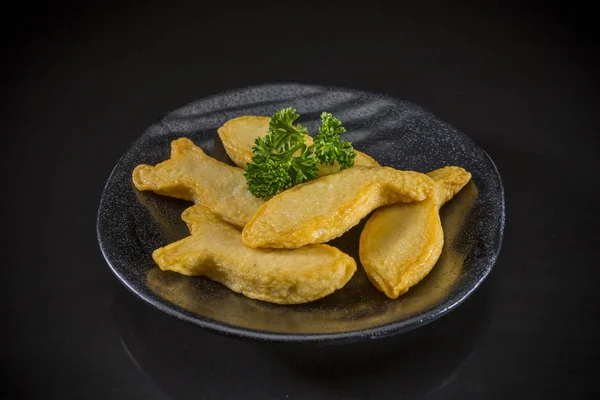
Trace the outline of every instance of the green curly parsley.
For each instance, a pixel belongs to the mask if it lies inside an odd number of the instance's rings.
[[[324,112],[321,115],[322,123],[314,140],[315,152],[315,156],[320,164],[327,164],[332,165],[337,161],[342,169],[353,167],[356,154],[351,143],[346,141],[340,140],[340,135],[346,131],[339,119],[335,118],[330,113]]]
[[[309,147],[305,143],[307,129],[300,124],[292,125],[299,116],[294,108],[288,107],[278,111],[272,116],[269,126],[268,134],[262,138],[257,138],[252,149],[253,153],[252,161],[248,165],[245,174],[248,189],[255,196],[261,198],[268,198],[296,185],[316,178],[319,164],[334,164],[336,160],[342,169],[353,166],[356,154],[350,142],[340,140],[340,136],[345,130],[341,125],[341,121],[335,118],[329,113],[321,113],[322,122],[313,144]]]
[[[295,185],[315,178],[317,169],[316,161],[311,155],[311,148],[305,144],[305,135],[309,133],[302,125],[298,124],[294,127],[293,123],[299,116],[293,108],[289,107],[281,110],[274,114],[270,121],[268,134],[262,138],[257,138],[253,147],[253,160],[248,164],[245,174],[248,188],[254,196],[262,198],[270,197]]]

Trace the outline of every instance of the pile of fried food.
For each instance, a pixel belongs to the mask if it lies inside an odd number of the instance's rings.
[[[319,169],[317,178],[294,186],[267,199],[256,197],[248,189],[244,170],[253,159],[253,147],[257,138],[263,138],[268,134],[271,117],[246,115],[231,119],[218,129],[218,134],[229,157],[237,167],[231,166],[207,155],[189,139],[183,137],[171,142],[171,158],[154,166],[142,164],[134,169],[132,178],[136,189],[191,201],[195,203],[181,214],[189,229],[190,236],[155,250],[151,256],[160,268],[191,276],[205,276],[221,283],[230,289],[251,298],[279,304],[295,304],[313,301],[328,295],[344,286],[356,272],[357,264],[352,257],[325,243],[340,236],[375,210],[363,227],[359,244],[359,260],[372,284],[390,298],[395,299],[424,278],[435,265],[442,251],[444,235],[439,214],[440,207],[454,196],[471,178],[471,174],[460,167],[448,166],[426,173],[398,170],[380,165],[366,154],[356,151],[353,166],[344,169],[328,166]],[[307,143],[312,143],[312,137],[306,136]]]

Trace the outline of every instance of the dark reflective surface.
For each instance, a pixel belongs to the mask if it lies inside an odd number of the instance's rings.
[[[242,393],[251,398],[285,398],[286,394],[297,398],[300,393],[292,393],[286,384],[288,380],[302,377],[308,387],[321,388],[323,394],[313,398],[352,398],[373,397],[413,398],[435,393],[452,383],[477,351],[482,340],[487,334],[493,309],[494,285],[493,281],[486,283],[456,311],[429,325],[404,335],[354,344],[272,343],[234,338],[208,332],[187,322],[175,319],[148,306],[121,287],[115,287],[111,310],[122,341],[122,346],[134,365],[164,392],[173,398],[181,398],[194,392],[201,398],[225,398],[238,396]],[[390,381],[396,382],[393,387],[384,384]],[[220,379],[219,385],[215,385],[214,379]]]
[[[600,397],[597,369],[600,352],[598,240],[598,201],[600,194],[598,145],[600,94],[597,23],[592,3],[568,2],[554,9],[541,2],[533,9],[523,2],[497,7],[490,2],[404,2],[388,6],[369,2],[362,9],[349,2],[342,8],[296,2],[284,22],[289,28],[282,36],[274,25],[284,7],[262,8],[255,3],[216,3],[222,10],[213,10],[204,2],[90,2],[12,3],[4,23],[3,103],[2,204],[3,326],[1,399],[171,400],[176,399],[345,400],[419,398],[438,400],[520,399],[594,399]],[[440,319],[410,333],[409,356],[384,357],[378,343],[401,347],[402,335],[346,347],[308,351],[284,350],[212,334],[154,309],[126,290],[106,265],[98,247],[95,229],[98,199],[109,174],[122,152],[160,115],[187,102],[226,90],[248,85],[292,80],[382,92],[426,106],[481,144],[497,163],[506,189],[507,225],[501,256],[489,276],[467,302]],[[376,103],[371,113],[394,114],[385,104]],[[365,136],[368,127],[356,125],[354,140]]]

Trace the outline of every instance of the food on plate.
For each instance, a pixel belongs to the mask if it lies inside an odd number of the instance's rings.
[[[137,166],[133,172],[133,183],[138,190],[149,190],[159,194],[191,201],[206,207],[225,221],[239,228],[243,228],[264,201],[252,195],[247,189],[243,171],[239,168],[228,165],[207,155],[189,139],[181,138],[171,142],[171,158],[154,166],[142,164]]]
[[[390,298],[395,299],[424,278],[435,265],[441,253],[444,241],[444,234],[439,214],[440,207],[454,196],[471,178],[471,174],[459,167],[445,167],[427,173],[435,182],[434,195],[422,201],[405,204],[395,204],[379,209],[369,218],[362,231],[359,243],[359,257],[369,279],[375,286]]]
[[[172,141],[170,159],[153,166],[142,164],[134,169],[132,178],[135,188],[195,202],[181,216],[188,226],[190,236],[155,250],[152,256],[159,268],[187,275],[208,277],[247,297],[280,304],[304,303],[324,297],[345,285],[356,271],[356,261],[345,253],[324,243],[340,236],[375,210],[363,228],[359,242],[359,256],[370,282],[391,299],[395,299],[424,278],[438,262],[444,243],[444,234],[439,215],[440,207],[462,189],[471,179],[471,174],[460,167],[444,167],[425,174],[414,171],[403,171],[381,166],[372,158],[355,150],[351,143],[340,139],[345,130],[340,120],[325,112],[321,114],[321,125],[313,138],[301,124],[294,123],[300,116],[289,106],[269,117],[246,115],[229,120],[217,130],[228,156],[240,167],[230,166],[207,155],[189,139],[182,138]]]
[[[253,154],[252,148],[257,138],[262,138],[269,133],[269,124],[272,117],[264,116],[245,115],[231,119],[225,123],[218,129],[218,133],[227,154],[238,167],[245,169],[252,160]],[[379,166],[379,163],[370,156],[355,149],[355,153],[354,166]],[[322,176],[340,171],[340,166],[337,161],[334,165],[320,165],[317,171],[317,175]],[[309,146],[313,144],[313,137],[309,135],[305,135],[305,144]]]
[[[381,292],[375,289],[359,269],[343,288],[318,301],[319,312],[315,313],[314,306],[296,308],[290,313],[287,306],[274,306],[270,303],[261,301],[249,301],[246,297],[228,289],[215,281],[198,284],[197,279],[170,271],[162,271],[157,265],[146,272],[146,286],[157,296],[185,310],[225,323],[242,326],[248,329],[282,331],[313,334],[316,327],[326,333],[369,328],[373,318],[377,318],[382,325],[397,322],[399,315],[409,317],[417,315],[421,311],[433,307],[446,297],[460,281],[464,270],[465,255],[469,253],[474,241],[459,239],[466,233],[464,228],[478,196],[477,188],[471,180],[452,200],[443,206],[440,212],[444,228],[444,246],[439,260],[426,279],[430,281],[410,288],[410,301],[403,301],[401,295],[397,301],[390,300]],[[161,199],[154,196],[140,196],[146,199],[150,199],[158,214],[167,217],[166,213],[171,211],[170,207],[160,207]],[[360,231],[349,232],[352,236],[351,242],[358,246]],[[171,223],[171,229],[180,225]],[[377,301],[379,296],[388,300]],[[174,217],[180,218],[181,212]],[[179,235],[173,241],[183,237]]]
[[[434,184],[433,180],[424,174],[412,171],[401,171],[386,167],[354,167],[296,186],[275,196],[260,206],[253,217],[243,229],[242,236],[244,244],[250,247],[295,248],[309,244],[326,242],[339,236],[359,222],[364,217],[376,208],[400,202],[422,201],[433,194]]]
[[[427,173],[435,182],[435,190],[434,194],[438,209],[439,208],[454,197],[471,179],[471,174],[463,168],[455,166],[445,166],[447,167],[440,168]]]
[[[268,119],[248,116],[228,125],[227,123],[217,131],[223,139],[226,151],[232,154],[233,158],[239,161],[250,156],[250,160],[243,165],[248,189],[255,196],[261,198],[269,198],[298,184],[312,180],[318,177],[354,166],[356,154],[351,143],[340,139],[340,135],[346,131],[340,120],[325,111],[321,115],[321,124],[315,138],[310,137],[306,128],[293,122],[300,116],[291,106],[280,110]],[[251,133],[236,133],[251,128]],[[267,134],[262,133],[265,122],[267,126]],[[363,161],[369,162],[366,157],[362,157]],[[251,136],[255,138],[250,146]]]
[[[264,137],[268,134],[269,124],[271,117],[265,116],[243,115],[226,121],[217,131],[226,152],[235,165],[245,169],[248,163],[250,163],[253,156],[252,148],[256,139]]]
[[[312,301],[323,297],[344,286],[353,275],[356,269],[356,263],[353,258],[333,247],[323,244],[312,245],[293,250],[259,249],[249,248],[242,243],[240,232],[222,220],[202,205],[195,205],[182,212],[182,218],[188,226],[191,235],[154,251],[152,257],[162,270],[169,270],[192,276],[204,276],[222,283],[229,288],[250,298],[281,304],[294,304]]]

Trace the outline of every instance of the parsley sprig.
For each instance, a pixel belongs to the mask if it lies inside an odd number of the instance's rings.
[[[296,185],[316,178],[319,164],[325,164],[332,165],[337,161],[342,169],[353,166],[356,155],[351,143],[339,139],[340,135],[346,131],[340,120],[325,112],[321,114],[322,123],[312,145],[306,146],[307,129],[300,124],[293,124],[300,116],[292,106],[277,111],[271,118],[268,133],[265,137],[256,139],[252,149],[253,155],[252,161],[248,165],[245,174],[248,189],[254,196],[262,198],[269,198],[280,192]]]
[[[348,168],[353,166],[356,154],[351,143],[346,141],[340,140],[340,135],[346,131],[339,119],[333,117],[331,113],[323,112],[321,115],[322,123],[316,136],[314,141],[315,151],[315,156],[320,164],[325,164],[332,165],[337,161],[340,165],[340,169]]]

